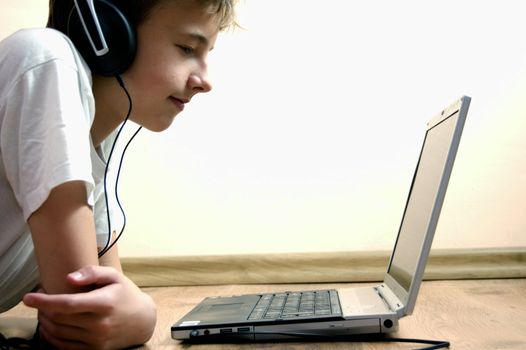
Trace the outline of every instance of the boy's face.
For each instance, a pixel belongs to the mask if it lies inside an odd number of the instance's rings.
[[[185,105],[196,94],[210,91],[212,87],[207,75],[207,59],[209,51],[213,48],[218,34],[218,25],[215,17],[207,13],[192,0],[163,1],[137,29],[138,41],[137,54],[133,64],[123,75],[125,82],[133,101],[133,110],[130,119],[152,131],[162,131],[169,127],[176,115],[182,111]]]

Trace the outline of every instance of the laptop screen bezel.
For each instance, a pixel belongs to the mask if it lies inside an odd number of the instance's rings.
[[[414,175],[399,229],[395,245],[389,263],[387,271],[384,277],[384,282],[402,303],[402,313],[406,315],[411,314],[414,308],[417,296],[422,279],[437,225],[447,187],[458,148],[471,98],[464,96],[458,100],[439,114],[430,120],[427,126],[426,133],[417,165]],[[416,270],[412,278],[408,289],[404,288],[394,275],[390,273],[404,221],[406,218],[408,204],[411,198],[414,182],[416,178],[428,136],[430,131],[448,118],[452,117],[458,113],[458,115],[452,139],[446,159],[445,167],[440,180],[436,198],[432,208],[432,212],[427,227]]]

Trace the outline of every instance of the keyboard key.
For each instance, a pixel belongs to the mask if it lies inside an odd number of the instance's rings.
[[[296,292],[269,294],[262,295],[249,317],[249,320],[264,319],[273,319],[316,316],[341,315],[341,308],[336,290],[324,290],[320,291]]]

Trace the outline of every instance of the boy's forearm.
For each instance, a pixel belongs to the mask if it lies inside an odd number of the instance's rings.
[[[118,247],[116,243],[115,243],[112,248],[108,251],[101,257],[99,259],[99,265],[104,266],[112,267],[122,273],[122,268],[118,252]],[[112,239],[113,241],[116,237],[116,233],[114,232],[113,232]]]
[[[94,222],[92,210],[87,204],[86,195],[86,189],[84,183],[80,181],[64,183],[52,190],[48,198],[40,208],[31,215],[28,221],[32,235],[41,278],[41,284],[48,294],[81,292],[85,289],[76,288],[67,282],[66,278],[67,274],[86,266],[98,264]]]

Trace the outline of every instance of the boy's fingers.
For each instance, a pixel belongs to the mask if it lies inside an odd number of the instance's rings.
[[[105,285],[115,283],[119,281],[120,276],[118,272],[114,269],[110,267],[98,266],[87,266],[68,274],[68,280],[73,284],[78,286],[87,285]]]

